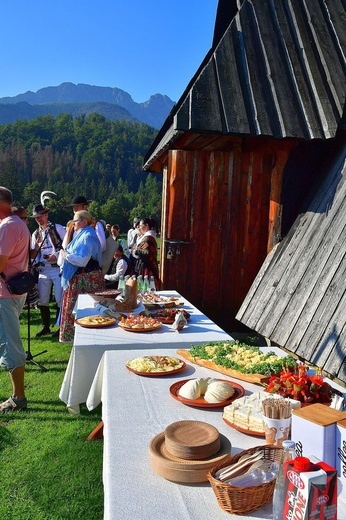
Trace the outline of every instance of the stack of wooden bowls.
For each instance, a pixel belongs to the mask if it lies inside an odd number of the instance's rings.
[[[168,426],[165,431],[155,436],[151,441],[149,445],[149,454],[150,464],[153,470],[159,475],[171,481],[182,483],[198,483],[208,481],[207,475],[210,469],[220,463],[230,455],[231,451],[231,443],[227,438],[220,434],[218,430],[213,426],[207,423],[199,421],[186,420],[173,423]]]

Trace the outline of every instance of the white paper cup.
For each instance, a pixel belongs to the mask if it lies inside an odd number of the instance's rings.
[[[291,417],[284,419],[275,419],[269,418],[263,415],[263,419],[265,434],[266,443],[278,446],[282,446],[282,442],[289,438],[291,423]]]

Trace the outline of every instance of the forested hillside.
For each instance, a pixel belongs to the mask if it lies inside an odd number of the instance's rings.
[[[72,211],[67,205],[75,195],[82,195],[93,201],[89,208],[92,213],[110,223],[118,223],[123,232],[127,231],[130,223],[134,216],[145,216],[152,217],[160,221],[161,211],[161,177],[143,172],[142,167],[143,157],[155,136],[157,131],[145,124],[122,121],[111,121],[98,114],[82,115],[75,118],[68,114],[62,114],[55,118],[49,115],[40,116],[33,120],[23,120],[10,124],[0,125],[0,185],[8,187],[13,191],[16,204],[25,206],[31,213],[32,205],[39,203],[40,192],[47,190],[57,193],[47,204],[51,211],[50,220],[64,224],[70,219]]]

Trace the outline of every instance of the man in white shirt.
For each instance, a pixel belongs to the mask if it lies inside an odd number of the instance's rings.
[[[123,248],[120,244],[117,250],[114,255],[114,259],[108,275],[107,273],[104,277],[106,281],[106,288],[116,288],[119,280],[120,276],[125,276],[131,273],[131,270],[129,260],[125,255],[123,251]]]
[[[51,223],[48,219],[48,208],[43,207],[41,203],[34,207],[31,217],[34,218],[39,226],[32,235],[31,248],[32,250],[31,257],[35,257],[34,263],[39,266],[38,291],[39,297],[38,306],[40,310],[42,323],[42,327],[35,337],[39,337],[50,334],[50,312],[49,303],[52,286],[54,285],[54,296],[57,308],[56,320],[58,317],[62,299],[62,293],[60,271],[57,261],[66,232],[66,229],[61,225]],[[54,331],[53,337],[58,337],[58,331]]]

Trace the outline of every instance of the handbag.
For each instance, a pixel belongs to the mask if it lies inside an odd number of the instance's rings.
[[[7,285],[8,291],[12,294],[18,295],[22,295],[29,292],[34,288],[36,283],[33,275],[26,271],[7,279],[4,273],[0,273],[1,276]]]

